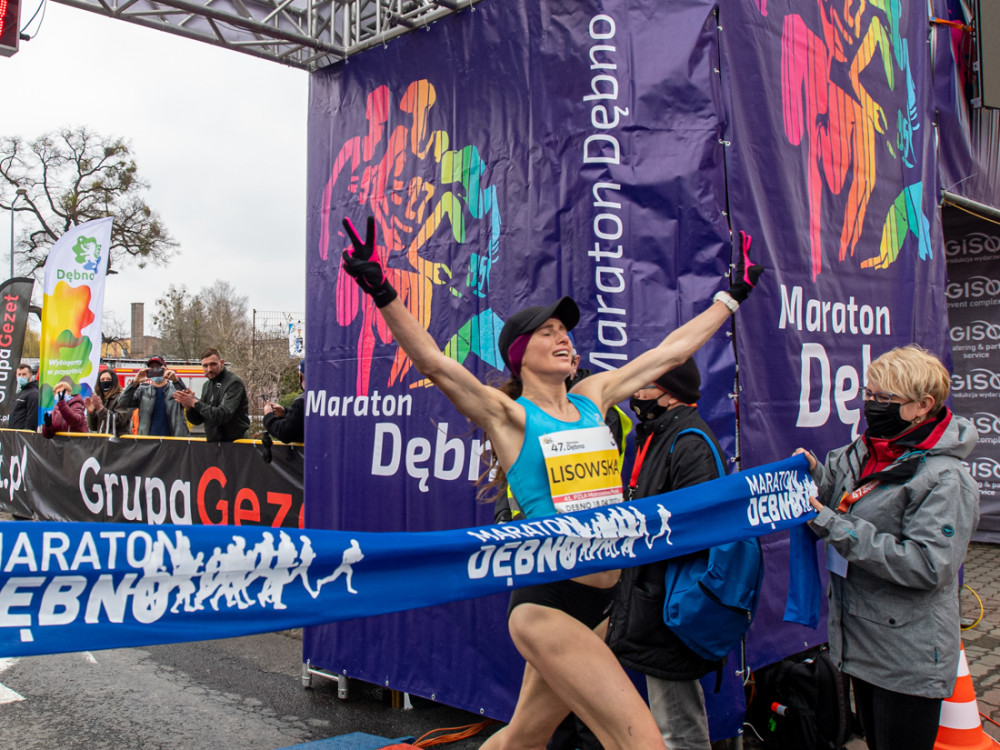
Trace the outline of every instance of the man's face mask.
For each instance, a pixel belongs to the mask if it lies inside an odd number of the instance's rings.
[[[26,386],[29,381],[28,377],[22,376],[17,377],[17,382],[20,389]]]
[[[662,414],[667,411],[667,407],[659,404],[657,399],[642,400],[632,396],[629,402],[630,409],[634,412],[639,420],[643,422],[653,420]]]

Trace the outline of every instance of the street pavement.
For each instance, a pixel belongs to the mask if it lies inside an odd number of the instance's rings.
[[[963,588],[961,596],[962,617],[978,622],[963,631],[963,641],[980,713],[985,716],[984,727],[987,733],[995,739],[1000,739],[1000,726],[991,722],[1000,722],[1000,545],[974,543],[969,547],[964,572],[964,584],[973,591]],[[977,597],[982,601],[982,611]]]
[[[970,671],[986,733],[1000,741],[1000,717],[1000,545],[973,543],[969,549],[964,570],[964,584],[960,597],[962,617],[969,623],[962,635]],[[416,736],[431,728],[471,723],[481,718],[429,702],[414,700],[420,704],[417,711],[404,711],[387,708],[382,690],[352,682],[352,709],[345,710],[348,705],[332,697],[336,695],[336,684],[318,678],[313,694],[326,705],[328,720],[315,719],[300,729],[299,740],[304,742],[356,731],[376,732],[385,737]],[[262,651],[280,659],[290,678],[297,668],[300,632],[287,630],[277,642],[280,648],[270,645]],[[457,750],[475,747],[492,731],[488,730],[478,736],[449,745]],[[847,745],[848,750],[865,750],[864,740],[854,737]],[[191,671],[191,663],[174,667]],[[0,513],[0,520],[9,520],[9,516]],[[752,742],[746,742],[748,747],[757,746]],[[358,708],[359,715],[351,716]],[[118,747],[116,742],[107,747]]]

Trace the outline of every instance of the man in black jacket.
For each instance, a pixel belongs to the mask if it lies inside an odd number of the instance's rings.
[[[193,424],[205,424],[206,442],[230,442],[245,437],[249,426],[248,399],[245,387],[240,378],[227,369],[217,349],[209,348],[202,353],[201,362],[207,381],[203,386],[202,395],[199,400],[190,389],[175,391],[172,397],[184,407],[187,420]]]
[[[612,610],[607,636],[609,645],[624,665],[646,675],[650,707],[668,750],[710,750],[710,740],[703,693],[698,679],[720,667],[720,662],[708,661],[687,647],[663,622],[664,576],[668,565],[683,564],[687,556],[623,570],[619,591]],[[637,499],[696,485],[719,477],[715,455],[704,437],[690,433],[677,437],[681,431],[692,428],[702,431],[722,454],[714,435],[698,414],[696,404],[700,396],[700,373],[692,358],[637,392],[629,403],[640,420],[636,428],[636,458],[630,482],[630,498]],[[707,551],[692,554],[707,556]]]
[[[21,362],[16,369],[16,376],[19,381],[25,379],[16,396],[7,426],[11,429],[19,429],[36,430],[38,425],[38,409],[39,391],[34,369],[31,365]]]
[[[305,364],[303,359],[298,366],[299,386],[304,392],[296,397],[287,410],[278,404],[270,402],[265,404],[263,422],[268,433],[278,440],[285,443],[298,442],[304,442],[305,397],[304,386],[305,378],[304,374]]]

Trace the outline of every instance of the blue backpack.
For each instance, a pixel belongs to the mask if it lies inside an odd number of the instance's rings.
[[[755,538],[709,548],[707,557],[699,556],[683,563],[668,565],[665,576],[664,622],[686,646],[705,659],[717,661],[726,657],[732,648],[740,642],[751,625],[758,603],[763,577],[763,558],[759,540]],[[712,450],[720,477],[727,473],[713,441],[703,431],[692,428],[683,430],[678,434],[670,448],[671,456],[678,437],[688,433],[700,435]]]

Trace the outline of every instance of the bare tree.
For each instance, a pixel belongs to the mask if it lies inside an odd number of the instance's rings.
[[[283,396],[290,403],[290,397],[297,394],[297,358],[289,357],[288,337],[270,331],[259,337],[254,345],[247,296],[238,294],[229,282],[219,280],[193,295],[183,286],[170,286],[164,295],[156,301],[153,323],[159,331],[162,354],[168,358],[195,359],[209,346],[219,349],[227,367],[240,376],[247,388],[251,414],[255,420],[261,415],[264,401],[276,401]],[[260,425],[256,424],[252,432],[260,431]]]
[[[184,286],[171,285],[163,296],[156,301],[153,323],[158,329],[164,356],[183,359],[197,359],[206,347],[217,347],[225,359],[234,363],[245,362],[250,358],[251,336],[247,296],[238,294],[229,282],[218,280],[192,296]]]
[[[112,312],[105,311],[102,318],[102,357],[127,358],[131,356],[130,347],[130,333],[129,326],[125,323]]]
[[[149,185],[141,179],[129,145],[124,139],[102,136],[81,127],[45,134],[29,143],[17,136],[0,138],[0,208],[16,211],[18,232],[15,255],[21,272],[37,276],[53,243],[71,227],[93,219],[110,216],[114,219],[108,272],[132,263],[143,269],[147,263],[162,265],[170,260],[177,246],[158,216],[142,198]]]

